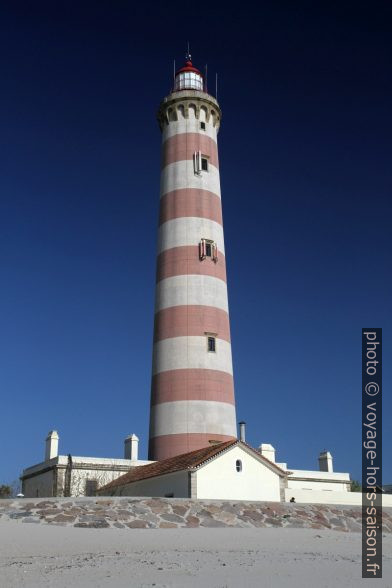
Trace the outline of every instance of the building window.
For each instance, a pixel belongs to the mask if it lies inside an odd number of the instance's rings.
[[[206,157],[202,157],[201,160],[201,167],[202,171],[208,171],[208,159]]]
[[[208,352],[216,352],[216,338],[213,336],[208,336],[207,339],[207,346]]]
[[[88,496],[95,496],[97,492],[98,487],[98,483],[97,480],[93,480],[89,479],[91,480],[86,480],[86,484],[85,495]]]
[[[212,259],[214,262],[218,262],[218,251],[217,244],[213,240],[202,238],[199,244],[199,254],[200,260],[204,260],[208,257]]]
[[[200,122],[200,126],[201,130],[206,130],[206,123],[204,122]]]
[[[240,460],[236,460],[236,471],[238,472],[242,472],[242,461]]]

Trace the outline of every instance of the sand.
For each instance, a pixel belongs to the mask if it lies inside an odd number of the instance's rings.
[[[346,587],[369,586],[370,580],[361,580],[361,537],[359,533],[346,533],[328,530],[269,528],[134,529],[83,529],[3,520],[0,524],[1,557],[0,586],[4,588],[32,588],[41,587],[71,588],[108,587],[114,588],[145,587],[201,587],[205,588],[244,587]],[[392,588],[392,536],[388,534],[383,538],[384,564],[384,578],[376,581],[377,588]]]

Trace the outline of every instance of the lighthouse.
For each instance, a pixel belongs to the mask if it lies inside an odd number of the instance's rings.
[[[149,460],[160,460],[236,438],[236,423],[224,240],[217,140],[221,117],[221,111],[216,99],[207,92],[204,76],[193,64],[188,53],[185,65],[175,73],[173,90],[161,102],[158,113],[158,120],[162,135],[160,196],[152,373],[149,444]]]

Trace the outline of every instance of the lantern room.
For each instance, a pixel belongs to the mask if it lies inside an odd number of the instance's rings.
[[[174,87],[174,91],[178,91],[188,89],[204,91],[204,77],[198,69],[194,67],[191,61],[190,56],[188,56],[185,66],[178,70],[175,75]]]

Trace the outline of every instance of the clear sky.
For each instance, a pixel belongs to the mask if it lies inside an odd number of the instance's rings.
[[[61,454],[123,457],[123,438],[134,431],[141,439],[140,456],[147,456],[154,294],[155,253],[159,194],[160,133],[155,115],[161,99],[170,91],[174,58],[182,66],[188,38],[194,63],[202,69],[207,62],[211,93],[216,70],[219,76],[218,97],[223,113],[219,142],[234,368],[238,419],[247,421],[247,441],[255,446],[267,441],[276,447],[278,461],[286,461],[290,467],[316,469],[319,451],[330,449],[336,469],[360,477],[361,443],[361,327],[384,327],[384,483],[392,483],[391,367],[391,138],[392,134],[391,3],[357,3],[273,2],[243,3],[231,9],[227,3],[89,2],[73,2],[2,2],[0,18],[1,82],[0,183],[0,338],[1,446],[0,484],[17,478],[22,468],[42,461],[47,431],[58,429]]]

